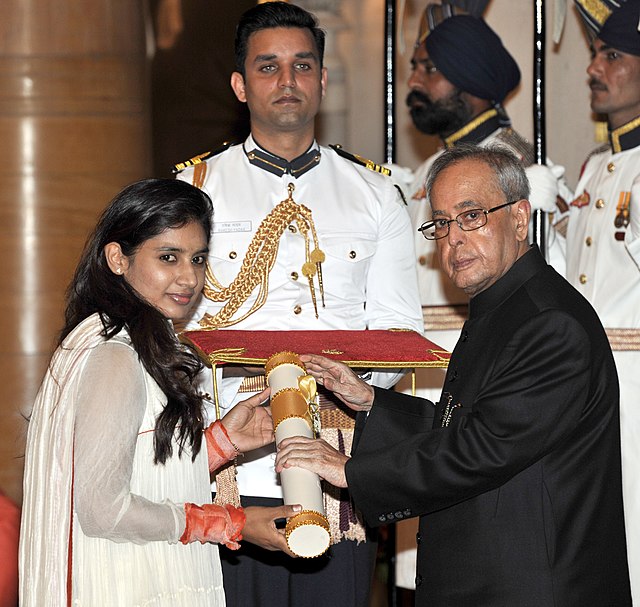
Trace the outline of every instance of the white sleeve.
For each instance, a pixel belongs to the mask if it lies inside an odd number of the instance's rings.
[[[184,530],[185,518],[183,507],[170,502],[154,503],[129,491],[138,434],[145,413],[146,393],[143,368],[134,350],[119,342],[108,342],[97,347],[90,355],[80,381],[77,398],[74,443],[74,506],[83,532],[88,536],[104,538],[119,542],[141,543],[162,540],[176,543]]]
[[[423,335],[423,321],[418,289],[413,233],[408,213],[394,187],[389,183],[380,193],[385,197],[381,206],[381,213],[376,251],[368,271],[366,290],[366,320],[368,329],[389,329],[394,328],[411,329]],[[374,371],[370,383],[382,387],[389,387],[395,384],[403,374],[403,371]]]

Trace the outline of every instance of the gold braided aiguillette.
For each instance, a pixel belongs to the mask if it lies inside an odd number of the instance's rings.
[[[227,327],[239,323],[262,307],[267,300],[269,274],[275,264],[281,236],[290,224],[295,222],[305,241],[305,260],[302,267],[302,274],[307,277],[316,318],[318,313],[315,289],[313,278],[318,273],[318,286],[324,307],[325,303],[321,264],[325,259],[325,254],[319,247],[317,234],[310,209],[303,205],[296,203],[293,199],[294,183],[289,183],[288,188],[288,197],[277,205],[262,221],[250,243],[238,274],[227,288],[217,280],[209,264],[206,269],[206,278],[203,292],[205,297],[216,302],[225,302],[222,308],[214,315],[206,314],[200,322],[201,327],[205,329],[215,329]],[[255,300],[247,312],[235,318],[237,312],[258,286],[259,290]],[[311,239],[315,248],[311,250]]]

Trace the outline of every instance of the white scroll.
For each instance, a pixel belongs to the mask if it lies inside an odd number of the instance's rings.
[[[307,374],[304,366],[297,354],[290,352],[279,352],[268,359],[265,366],[266,380],[271,389],[271,408],[275,433],[276,445],[285,438],[296,436],[314,437],[313,425],[309,403],[315,396],[315,380]],[[319,556],[327,550],[330,544],[329,524],[325,514],[320,480],[317,474],[301,468],[287,468],[280,473],[284,504],[301,504],[303,510],[287,520],[285,534],[289,548],[296,555],[309,558]]]

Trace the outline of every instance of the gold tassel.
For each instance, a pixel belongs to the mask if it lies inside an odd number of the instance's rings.
[[[241,507],[240,500],[239,490],[237,482],[237,458],[236,458],[217,471],[215,476],[216,488],[216,496],[213,503],[220,505],[230,504],[237,508]],[[219,394],[216,371],[218,366],[212,360],[213,385],[216,420],[220,420],[221,416]]]

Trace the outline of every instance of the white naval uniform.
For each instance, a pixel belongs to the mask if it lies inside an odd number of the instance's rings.
[[[236,145],[207,160],[208,167],[202,188],[213,200],[214,213],[209,262],[217,279],[226,286],[237,276],[249,244],[260,223],[274,207],[288,196],[288,184],[294,183],[293,200],[311,209],[321,248],[327,256],[322,268],[326,307],[322,308],[317,287],[318,315],[316,319],[308,282],[300,271],[305,258],[303,237],[293,225],[282,234],[275,264],[269,275],[269,294],[262,308],[229,329],[284,330],[352,330],[401,328],[423,332],[409,215],[390,179],[341,157],[333,149],[313,144],[322,154],[316,166],[296,178],[287,173],[279,176],[251,164],[245,152],[258,147],[250,136],[243,145]],[[265,456],[256,458],[249,454],[238,467],[238,482],[241,495],[282,498],[273,467],[275,455],[272,446]],[[248,395],[236,395],[240,380],[231,378],[223,380],[221,397],[223,411]],[[197,328],[197,322],[206,312],[214,314],[222,305],[203,298],[193,317],[190,328]],[[394,372],[373,372],[371,383],[383,387],[391,387],[400,375]],[[194,169],[189,167],[178,177],[192,183]],[[237,313],[238,317],[248,310],[254,300],[255,292]]]
[[[426,337],[446,350],[452,351],[459,337],[461,328],[467,314],[468,296],[453,284],[440,268],[435,241],[426,240],[417,229],[432,218],[424,186],[427,175],[432,165],[443,150],[428,158],[415,172],[407,193],[407,200],[414,234],[415,256],[417,261],[419,292],[424,315]],[[396,582],[400,587],[414,588],[416,565],[415,534],[417,530],[417,519],[396,524],[397,531]],[[507,148],[525,163],[531,162],[530,144],[510,128],[500,127],[478,141],[472,129],[464,138],[464,142],[471,142],[482,147],[497,145]],[[439,400],[445,375],[445,369],[416,369],[416,394],[435,403]],[[547,237],[550,262],[560,273],[564,273],[564,241],[556,236],[555,231],[549,231]],[[405,377],[399,383],[397,388],[408,394],[412,394],[411,377]],[[568,196],[568,190],[562,179],[561,193]],[[535,180],[530,178],[532,190],[535,186]],[[494,112],[490,110],[478,118]],[[448,324],[451,328],[442,328]]]
[[[619,228],[614,225],[620,201],[628,200],[631,215],[640,213],[640,145],[616,153],[610,148],[595,154],[588,159],[576,190],[576,198],[570,209],[567,237],[567,278],[593,305],[606,329],[633,329],[640,332],[640,232],[632,226]],[[635,350],[619,350],[620,345],[610,336],[620,382],[620,406],[623,488],[629,567],[634,604],[640,605],[640,337],[635,337]],[[588,198],[588,204],[581,206],[575,204]],[[640,130],[640,117],[637,121],[636,131]]]

